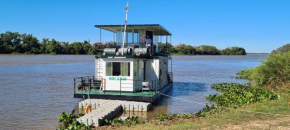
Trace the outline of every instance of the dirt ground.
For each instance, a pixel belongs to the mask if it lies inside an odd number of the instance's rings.
[[[217,127],[217,129],[222,130],[226,129],[237,130],[246,130],[251,129],[251,130],[255,129],[260,130],[290,130],[290,117],[284,117],[282,118],[278,118],[274,120],[270,120],[252,121],[250,122],[237,125],[233,124],[227,124],[220,127]],[[206,130],[209,128],[204,128],[204,130]]]

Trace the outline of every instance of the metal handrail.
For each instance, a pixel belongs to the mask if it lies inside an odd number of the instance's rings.
[[[99,83],[97,82],[93,81],[98,79],[95,79],[95,76],[86,76],[84,77],[78,77],[74,78],[74,93],[78,93],[76,92],[81,89],[86,91],[86,90],[90,91],[97,87],[93,85],[96,83]],[[149,81],[149,92],[152,92],[152,94],[156,93],[160,88],[160,83],[158,78],[151,80],[147,80],[148,83]],[[135,87],[142,86],[143,89],[142,83],[145,80],[130,79],[125,80],[128,81],[133,81],[133,91],[134,93],[137,92]],[[125,87],[123,86],[129,84],[123,81],[126,81],[124,80],[120,80],[120,95],[126,91],[123,92],[122,88],[128,88],[130,87]],[[106,87],[106,79],[103,79],[103,94],[105,94],[107,90]]]

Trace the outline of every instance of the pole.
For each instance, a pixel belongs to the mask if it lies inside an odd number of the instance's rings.
[[[127,18],[128,14],[129,2],[127,2],[127,7],[125,8],[126,12],[125,24],[124,31],[124,35],[122,47],[123,48],[122,51],[122,56],[124,52],[124,45],[126,34]]]
[[[102,38],[101,31],[101,27],[100,29],[100,43],[102,42]]]

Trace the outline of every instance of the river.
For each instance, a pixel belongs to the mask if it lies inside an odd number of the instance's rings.
[[[58,128],[58,117],[63,112],[70,112],[77,104],[82,99],[77,99],[73,98],[73,77],[90,76],[94,75],[94,56],[90,55],[0,55],[0,117],[0,129],[53,129]],[[212,83],[229,82],[245,83],[246,81],[233,78],[236,72],[242,69],[253,67],[261,64],[260,60],[266,59],[267,54],[250,54],[245,56],[173,56],[173,62],[172,66],[174,75],[174,84],[172,90],[167,93],[171,96],[196,102],[205,103],[209,103],[204,97],[210,94],[219,93],[209,87]],[[153,117],[159,113],[194,113],[204,107],[198,104],[182,101],[175,98],[166,97],[153,107],[153,111],[148,113],[148,117]]]

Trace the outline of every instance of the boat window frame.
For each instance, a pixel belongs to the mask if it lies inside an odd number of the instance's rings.
[[[130,77],[131,73],[131,62],[106,62],[106,76],[125,76]],[[118,75],[114,74],[114,68],[113,70],[114,63],[120,63],[120,74]],[[126,63],[128,67],[127,69],[128,71],[124,73],[123,71],[122,73],[122,66],[125,65]]]

